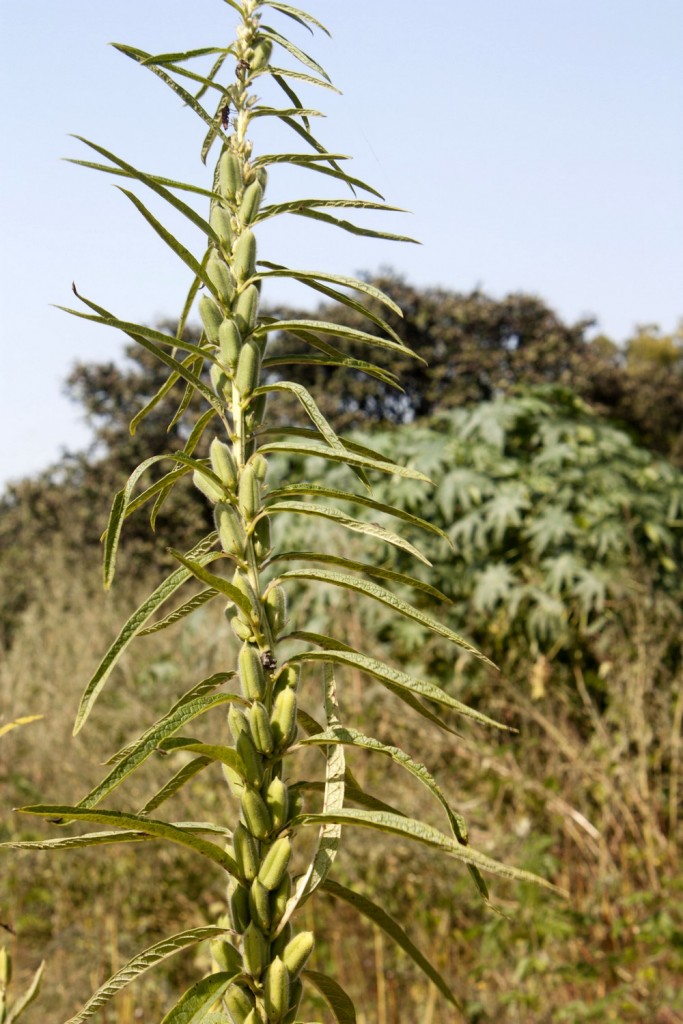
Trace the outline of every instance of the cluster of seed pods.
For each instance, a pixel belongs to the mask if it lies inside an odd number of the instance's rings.
[[[231,628],[242,644],[238,662],[242,702],[231,705],[227,723],[244,770],[224,769],[231,788],[241,803],[240,821],[234,830],[231,851],[239,871],[228,887],[229,920],[234,941],[215,940],[211,949],[219,970],[237,972],[224,1000],[234,1024],[290,1024],[295,1021],[303,987],[299,976],[314,947],[312,932],[293,934],[288,912],[292,883],[289,869],[292,850],[290,821],[298,811],[294,794],[283,780],[283,756],[296,739],[298,670],[289,665],[278,669],[274,648],[287,620],[285,594],[278,584],[261,589],[261,570],[270,553],[270,529],[263,502],[267,462],[256,450],[254,433],[264,417],[265,395],[257,394],[266,335],[258,335],[259,286],[256,280],[256,241],[252,227],[264,197],[265,173],[250,166],[251,144],[245,138],[252,104],[247,86],[253,72],[268,62],[270,43],[258,34],[259,22],[255,2],[238,35],[236,84],[230,91],[234,131],[218,162],[210,222],[218,241],[211,250],[206,267],[215,295],[202,295],[199,306],[206,342],[215,360],[211,372],[212,387],[224,408],[229,441],[215,437],[210,446],[210,473],[195,472],[194,483],[214,505],[214,518],[221,546],[236,566],[231,582],[247,600],[240,607],[230,602],[226,612]]]

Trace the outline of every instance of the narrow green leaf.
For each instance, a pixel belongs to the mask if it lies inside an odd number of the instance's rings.
[[[215,198],[215,193],[211,190],[192,184],[161,176],[138,171],[132,173],[121,168],[75,158],[62,158],[66,161],[74,165],[96,170],[113,175],[135,180],[148,180],[158,185],[189,192],[210,200]],[[72,136],[80,139],[80,136]]]
[[[303,977],[317,989],[327,1002],[338,1024],[356,1024],[356,1016],[355,1009],[351,1000],[338,983],[328,976],[319,972],[306,969],[301,973]]]
[[[356,187],[376,196],[381,199],[385,199],[381,193],[368,184],[347,174],[337,167],[336,161],[350,159],[347,155],[326,153],[314,154],[283,154],[279,153],[265,155],[254,160],[254,166],[265,166],[276,163],[284,163],[302,167],[334,178],[347,184],[352,188]],[[334,160],[334,166],[321,165],[320,160]]]
[[[268,272],[260,272],[257,276],[263,279],[274,277],[287,277],[307,283],[313,281],[325,281],[342,287],[346,287],[365,294],[389,308],[399,317],[403,317],[403,311],[392,298],[370,283],[351,276],[333,274],[317,271],[295,270],[267,261],[259,261],[259,266],[268,267]]]
[[[125,756],[119,759],[106,777],[77,804],[78,808],[90,808],[96,806],[101,800],[115,789],[160,747],[164,747],[162,743],[190,721],[214,708],[235,701],[235,695],[221,693],[199,697],[181,704],[174,713],[166,715],[129,748]],[[228,679],[231,674],[224,674]]]
[[[429,479],[419,471],[393,463],[381,461],[356,454],[349,444],[343,455],[328,447],[314,443],[300,444],[285,441],[268,443],[259,447],[259,451],[265,454],[278,452],[294,454],[304,457],[319,457],[329,461],[346,463],[350,466],[355,465],[367,470],[372,470],[411,479],[432,483]],[[301,436],[302,431],[283,430],[279,428],[273,432],[280,433],[285,432]]]
[[[81,1011],[67,1021],[66,1024],[83,1024],[122,989],[152,967],[183,949],[203,941],[225,935],[227,929],[216,926],[205,926],[184,931],[155,943],[129,961],[118,971],[90,998]]]
[[[21,813],[52,819],[81,820],[121,829],[138,831],[153,837],[165,840],[189,849],[217,864],[230,874],[239,875],[237,864],[229,854],[219,847],[191,833],[189,829],[142,816],[114,811],[95,810],[65,805],[34,805],[18,808]]]
[[[455,840],[420,820],[366,810],[345,808],[332,813],[302,814],[292,819],[292,826],[314,826],[334,821],[340,824],[355,825],[410,839],[439,850],[466,864],[472,864],[482,870],[510,880],[533,883],[562,896],[567,896],[565,891],[537,875],[499,862]]]
[[[330,82],[330,78],[321,65],[289,40],[274,29],[268,26],[262,25],[260,34],[281,46],[290,53],[293,57],[327,81]]]
[[[133,204],[159,236],[180,259],[185,263],[195,276],[201,280],[207,288],[216,298],[220,299],[220,295],[216,287],[206,271],[189,250],[178,241],[145,206],[134,193],[118,186],[120,190]],[[215,234],[211,231],[211,235]]]
[[[414,962],[426,974],[448,1001],[462,1009],[460,1004],[439,972],[432,965],[414,944],[400,925],[379,906],[361,894],[345,887],[334,881],[327,879],[321,888],[334,898],[343,900],[383,930]]]
[[[239,971],[216,973],[202,979],[189,988],[183,995],[179,1001],[164,1017],[161,1024],[203,1024],[206,1020],[206,1015],[213,1005],[224,996],[233,979]]]
[[[312,209],[301,208],[291,211],[293,214],[325,223],[339,228],[347,232],[358,236],[390,241],[403,242],[421,245],[419,241],[409,236],[404,236],[362,227],[352,223]]]
[[[169,549],[171,554],[197,578],[228,598],[248,616],[254,615],[254,611],[247,597],[236,587],[227,580],[204,569],[202,563],[186,557],[173,549]]]
[[[191,207],[176,197],[154,177],[143,172],[119,158],[115,154],[79,135],[72,136],[109,160],[128,175],[144,184],[166,201],[210,238],[218,244],[219,240],[210,224]],[[202,189],[204,194],[212,195]],[[195,191],[189,185],[188,190]],[[131,193],[126,193],[130,197]]]
[[[149,55],[146,59],[140,62],[144,66],[152,64],[160,65],[164,64],[180,62],[211,54],[217,53],[225,55],[227,52],[225,48],[213,47],[208,46],[187,51],[180,51],[153,55]]]
[[[284,573],[282,578],[295,578],[315,580],[363,593],[406,617],[414,620],[437,634],[442,636],[492,667],[497,668],[494,663],[463,638],[435,619],[404,601],[389,591],[369,581],[326,570],[307,569],[303,570],[291,570]]]
[[[124,520],[132,515],[160,492],[165,490],[176,481],[191,472],[190,467],[184,466],[166,474],[134,499],[127,504],[123,516]]]
[[[252,108],[252,117],[256,118],[263,117],[277,117],[282,119],[297,116],[305,119],[308,117],[324,117],[324,113],[312,108],[305,108],[298,104],[294,107],[286,108],[277,108],[260,105]]]
[[[150,626],[138,632],[137,636],[147,636],[165,629],[193,613],[194,611],[203,606],[217,596],[217,591],[212,588],[208,588],[201,591],[162,619]]]
[[[256,223],[282,214],[293,213],[300,213],[305,210],[320,208],[345,208],[406,213],[405,209],[388,205],[383,202],[355,199],[302,199],[289,201],[262,207],[256,219]]]
[[[508,728],[476,710],[456,700],[434,683],[412,677],[377,660],[360,653],[328,649],[324,651],[312,651],[293,656],[289,661],[294,663],[303,661],[323,662],[329,660],[339,664],[350,666],[366,672],[384,684],[389,684],[454,710],[465,717],[471,718],[479,723],[503,730]],[[288,577],[291,573],[284,573],[282,578]]]
[[[339,500],[356,504],[370,508],[375,511],[397,518],[419,528],[438,535],[452,546],[452,541],[444,531],[430,522],[399,507],[379,502],[365,495],[360,495],[321,485],[305,482],[298,484],[294,484],[270,491],[268,497],[277,501],[283,498],[305,493],[317,496],[335,498]]]
[[[45,961],[42,961],[33,976],[28,988],[11,1006],[6,1016],[3,1017],[3,1024],[14,1024],[27,1008],[35,999],[38,995],[45,967]]]
[[[161,789],[148,800],[138,812],[140,816],[149,814],[171,797],[196,775],[211,763],[210,758],[197,757],[181,767]]]
[[[271,333],[279,331],[287,331],[295,334],[299,331],[310,332],[319,332],[323,334],[340,337],[349,342],[357,342],[371,346],[400,352],[402,355],[414,358],[423,363],[425,362],[419,355],[402,343],[398,343],[391,340],[340,324],[323,321],[300,319],[291,320],[277,320],[260,325],[259,333]]]
[[[451,599],[435,588],[414,577],[402,573],[369,563],[360,562],[333,554],[324,552],[306,551],[287,551],[274,554],[271,558],[269,564],[288,561],[317,562],[333,565],[340,568],[356,571],[400,584],[420,591],[434,598],[447,604],[452,604]]]
[[[24,841],[15,841],[0,843],[0,847],[25,850],[64,850],[131,842],[146,842],[154,840],[156,836],[148,835],[136,830],[117,830],[79,835],[56,839]],[[229,831],[208,823],[200,823],[184,822],[182,823],[170,823],[177,828],[182,827],[185,832],[212,833],[229,838]]]
[[[288,901],[279,926],[281,930],[295,910],[304,903],[323,882],[331,869],[338,852],[341,836],[341,826],[331,822],[321,827],[315,854],[306,872],[297,879],[292,896]],[[323,806],[324,811],[342,809],[344,801],[346,764],[343,752],[340,757],[340,748],[330,745],[326,751],[326,771]],[[340,723],[336,689],[336,684],[333,667],[329,665],[325,667],[324,680],[325,710],[327,724],[330,729],[336,728]]]
[[[268,504],[262,515],[271,516],[282,513],[291,513],[324,518],[354,532],[377,539],[403,550],[427,565],[431,565],[428,559],[407,540],[377,524],[356,519],[345,514],[334,507],[313,503],[289,500],[284,502]]]
[[[256,75],[269,74],[276,78],[291,78],[330,90],[338,94],[342,93],[330,82],[315,76],[296,70],[277,67],[272,65],[269,65],[255,73]]]
[[[303,109],[303,105],[297,94],[285,78],[271,72],[272,77],[275,82],[293,104],[300,109]],[[307,116],[302,115],[302,122],[305,128],[310,132],[310,123]]]
[[[81,699],[74,727],[74,735],[79,732],[86,720],[99,694],[120,657],[137,633],[170,596],[178,590],[192,576],[189,571],[183,568],[175,571],[160,584],[155,590],[136,610],[124,625],[116,638],[107,651],[87,686]],[[193,552],[207,563],[220,555],[216,552],[201,553],[202,545],[198,545]]]
[[[329,351],[333,347],[315,345],[327,354],[319,356],[298,352],[287,354],[268,356],[263,360],[262,365],[264,369],[282,366],[302,365],[311,366],[334,366],[358,371],[379,380],[400,392],[403,391],[393,374],[373,364],[347,357],[339,352]]]
[[[261,386],[254,391],[254,395],[267,394],[280,391],[288,392],[294,395],[300,403],[322,437],[330,447],[340,452],[345,452],[345,446],[318,407],[316,402],[304,386],[290,381],[280,381]]]
[[[330,38],[330,33],[326,27],[319,21],[307,12],[277,0],[264,0],[264,5],[277,10],[283,13],[306,26],[313,25],[318,28]]]
[[[185,751],[197,754],[212,761],[221,763],[232,769],[242,778],[246,779],[245,768],[242,759],[234,748],[216,744],[207,744],[184,738],[164,740],[159,744],[160,749],[168,752]]]

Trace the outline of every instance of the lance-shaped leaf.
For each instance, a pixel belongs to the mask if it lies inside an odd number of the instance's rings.
[[[360,653],[343,650],[328,650],[322,651],[311,651],[296,655],[289,659],[290,663],[317,662],[329,661],[358,669],[371,675],[385,685],[411,693],[416,697],[422,697],[454,710],[460,714],[483,724],[507,731],[506,726],[455,699],[434,683],[412,677],[377,660]]]
[[[68,163],[120,177],[136,180],[147,180],[165,188],[171,188],[192,193],[210,200],[217,196],[212,190],[190,183],[167,178],[162,176],[139,171],[133,173],[119,167],[76,158],[62,158]],[[80,139],[83,138],[74,134],[74,138]],[[86,144],[89,140],[82,139]]]
[[[302,977],[319,991],[329,1006],[338,1024],[356,1024],[356,1015],[354,1006],[350,998],[336,981],[323,973],[306,969],[302,973]]]
[[[258,265],[268,268],[267,272],[260,271],[256,276],[262,279],[274,277],[288,277],[306,284],[310,284],[325,281],[337,286],[349,288],[367,295],[390,309],[399,317],[404,317],[401,309],[391,297],[370,283],[354,277],[344,275],[332,274],[320,271],[295,270],[267,261],[260,260]]]
[[[338,509],[314,503],[293,501],[269,504],[265,509],[262,515],[270,516],[282,513],[291,513],[324,518],[334,522],[350,530],[385,542],[405,551],[430,567],[430,561],[409,542],[399,535],[385,529],[377,524],[356,519],[345,514]]]
[[[193,613],[194,611],[203,606],[216,597],[218,592],[212,588],[208,588],[203,590],[182,605],[154,624],[138,632],[138,636],[146,636],[164,630],[179,621]]]
[[[41,719],[45,716],[39,715],[30,715],[26,716],[23,716],[1,726],[0,727],[0,737],[14,729],[24,725]]]
[[[154,176],[141,171],[118,157],[110,151],[79,135],[74,135],[72,136],[116,165],[110,172],[115,173],[118,168],[124,172],[126,176],[139,181],[144,184],[166,201],[216,243],[219,244],[219,239],[211,225],[190,206],[180,200]],[[188,191],[197,192],[196,187],[186,186]],[[211,197],[211,193],[201,189],[201,194]],[[176,187],[180,187],[180,183],[173,183]]]
[[[275,108],[267,106],[257,106],[252,109],[251,116],[255,118],[264,117],[277,117],[282,119],[297,116],[305,120],[308,117],[324,117],[325,115],[315,109],[298,106],[287,108]]]
[[[308,579],[326,583],[365,594],[406,617],[415,621],[467,651],[493,668],[497,668],[494,663],[463,638],[455,633],[442,623],[404,601],[389,591],[369,581],[327,570],[309,569],[290,570],[282,574],[282,578],[291,578]]]
[[[185,751],[198,754],[207,759],[226,765],[239,775],[242,779],[246,779],[246,771],[242,759],[235,748],[223,745],[202,743],[190,738],[179,738],[165,740],[160,743],[160,749],[167,752]]]
[[[156,838],[163,839],[191,850],[215,863],[229,873],[238,876],[239,872],[237,865],[233,858],[220,847],[199,837],[186,828],[142,816],[114,811],[95,810],[66,805],[34,805],[18,809],[23,813],[59,821],[81,820],[125,830],[137,831]]]
[[[302,167],[334,178],[343,182],[352,188],[359,188],[381,199],[385,199],[376,189],[361,180],[347,174],[337,167],[336,161],[351,159],[346,155],[323,152],[318,154],[281,154],[268,154],[254,160],[254,166],[266,166],[270,164],[283,163]],[[322,160],[334,160],[334,166],[327,166],[321,163]]]
[[[452,728],[420,701],[413,691],[400,683],[394,682],[392,677],[386,675],[381,681],[383,685],[409,707],[437,727],[454,735],[458,735],[457,731]],[[358,652],[349,646],[331,637],[307,631],[294,631],[287,635],[287,639],[297,639],[320,646],[327,651],[345,652],[360,656]]]
[[[340,219],[313,209],[300,208],[291,211],[293,214],[322,222],[341,229],[357,236],[372,238],[391,241],[405,242],[413,244],[421,244],[419,241],[409,236],[404,236],[362,227],[346,220]]]
[[[349,209],[406,213],[405,209],[392,206],[386,203],[369,200],[354,199],[306,198],[263,206],[255,219],[256,223],[278,215],[290,213],[294,214],[307,210],[313,210],[318,208]]]
[[[307,870],[296,882],[293,893],[286,905],[278,930],[282,930],[294,911],[322,884],[330,871],[337,854],[341,837],[341,828],[338,824],[331,822],[321,826],[316,851]],[[326,770],[323,811],[343,808],[345,787],[345,758],[340,746],[330,745],[326,752]],[[332,666],[326,665],[324,675],[324,691],[326,720],[329,727],[333,729],[339,725],[339,711],[336,692],[336,683]]]
[[[300,332],[315,332],[338,337],[350,342],[355,342],[399,352],[404,356],[414,358],[419,362],[425,362],[417,353],[401,342],[397,342],[344,325],[330,322],[307,319],[293,319],[291,320],[276,320],[264,323],[259,328],[259,333],[271,333],[277,331],[287,331],[296,335]]]
[[[163,750],[163,743],[183,726],[216,707],[232,702],[237,698],[231,694],[221,693],[200,697],[182,704],[175,712],[166,716],[152,728],[146,732],[124,757],[118,760],[111,772],[85,797],[79,802],[78,807],[85,808],[94,807],[107,795],[115,789],[161,746]],[[234,752],[240,762],[238,755]]]
[[[137,813],[141,815],[148,815],[176,793],[199,772],[212,763],[209,758],[197,757],[180,768],[163,787],[148,800]]]
[[[268,26],[263,25],[260,34],[281,46],[290,53],[293,57],[327,81],[330,82],[330,78],[321,65],[289,40],[274,29]]]
[[[294,442],[285,441],[268,443],[259,447],[259,451],[263,453],[283,453],[299,455],[303,457],[318,457],[334,462],[340,462],[366,469],[430,483],[429,479],[419,471],[412,468],[359,455],[348,446],[343,454],[321,444],[317,443],[298,444]],[[285,430],[281,429],[273,432],[284,433],[296,433],[289,429]],[[295,435],[301,435],[300,429]]]
[[[339,726],[332,728],[328,728],[319,734],[301,740],[304,745],[325,745],[329,743],[336,743],[354,746],[379,753],[389,757],[416,778],[435,798],[442,806],[446,814],[454,836],[462,845],[467,845],[467,829],[463,817],[452,810],[442,791],[425,765],[415,761],[404,751],[392,745],[385,744],[374,738],[365,735],[354,729]]]
[[[145,601],[141,604],[127,621],[106,653],[86,687],[80,702],[74,727],[74,735],[79,732],[86,720],[98,696],[117,662],[132,640],[161,606],[192,576],[188,569],[180,568],[165,579]],[[198,545],[192,552],[197,560],[205,564],[219,556],[218,552],[202,552],[202,545]]]
[[[311,336],[309,343],[322,352],[322,356],[298,352],[267,356],[263,361],[262,365],[264,369],[285,365],[330,366],[335,366],[360,372],[379,380],[400,392],[403,390],[392,373],[374,364],[347,356],[333,347],[320,342],[315,336]]]
[[[35,972],[29,986],[19,999],[16,1000],[6,1012],[2,1019],[4,1024],[14,1024],[28,1007],[35,999],[39,993],[41,983],[45,967],[45,961],[42,961]]]
[[[293,394],[300,403],[320,434],[330,447],[342,453],[346,451],[345,446],[318,407],[316,402],[304,386],[294,382],[286,381],[281,381],[270,384],[262,385],[254,390],[255,396],[278,392],[287,392]]]
[[[0,847],[27,850],[60,850],[75,849],[96,846],[135,842],[146,842],[154,840],[156,836],[142,833],[138,830],[122,830],[93,833],[54,839],[19,841],[13,841],[2,843]],[[214,824],[203,822],[174,822],[172,827],[181,828],[185,831],[190,832],[215,834],[228,839],[231,835],[230,831]]]
[[[465,846],[424,822],[415,819],[367,810],[346,808],[332,813],[302,814],[292,819],[291,826],[314,826],[333,821],[343,825],[354,825],[413,840],[442,852],[466,864],[472,864],[481,870],[508,879],[536,884],[562,896],[568,895],[565,891],[533,873],[501,863],[469,846]]]
[[[264,0],[263,6],[267,6],[279,11],[293,19],[311,30],[310,25],[317,27],[329,37],[331,32],[319,21],[309,13],[285,3],[280,0]]]
[[[288,561],[316,562],[332,564],[339,568],[348,569],[394,582],[420,591],[434,598],[447,604],[452,604],[451,599],[434,587],[412,576],[369,563],[364,563],[327,552],[303,551],[286,551],[275,554],[270,560],[269,564]]]
[[[209,939],[218,938],[225,935],[227,929],[216,926],[205,926],[184,931],[154,944],[130,960],[118,971],[90,998],[81,1011],[67,1021],[66,1024],[82,1024],[93,1016],[120,991],[142,974],[160,962],[188,947]]]
[[[429,978],[449,1002],[461,1008],[460,1004],[441,975],[414,944],[400,925],[379,906],[361,894],[349,889],[328,878],[321,888],[334,898],[343,900],[383,930],[413,961]]]
[[[373,510],[399,519],[419,528],[438,535],[452,546],[452,541],[444,531],[432,523],[401,508],[383,503],[364,495],[359,495],[323,485],[304,482],[273,490],[269,493],[269,497],[277,501],[284,497],[289,497],[304,493],[316,496],[333,498],[367,507]]]
[[[189,988],[174,1007],[164,1017],[161,1024],[205,1024],[208,1010],[224,996],[232,981],[238,975],[238,971],[218,972],[202,979]]]
[[[172,63],[183,62],[199,57],[217,53],[226,55],[226,49],[213,46],[208,46],[186,51],[178,51],[166,53],[149,55],[145,60],[140,62],[144,65],[154,64],[159,65]]]
[[[245,594],[227,580],[204,569],[202,562],[184,556],[173,549],[169,549],[171,554],[198,579],[225,596],[248,616],[253,615],[255,611]]]
[[[330,90],[338,94],[342,93],[330,82],[302,71],[278,67],[270,64],[265,67],[260,69],[254,73],[254,77],[259,75],[268,74],[277,80],[280,78],[289,78],[301,81]]]

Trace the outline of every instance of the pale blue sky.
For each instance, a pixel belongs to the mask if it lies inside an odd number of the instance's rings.
[[[407,0],[310,0],[310,10],[329,25],[334,39],[310,38],[291,24],[291,34],[328,69],[344,96],[312,91],[307,100],[329,114],[317,132],[328,147],[354,156],[351,172],[377,186],[390,203],[411,209],[411,216],[386,216],[383,227],[420,238],[422,247],[367,241],[283,218],[280,227],[262,232],[260,256],[300,267],[351,273],[392,265],[414,283],[466,290],[478,285],[497,297],[518,289],[538,293],[569,321],[593,314],[605,332],[622,341],[637,323],[656,322],[669,331],[683,314],[683,4],[678,0],[447,0],[410,4]],[[204,128],[159,81],[105,44],[116,39],[156,52],[229,42],[235,13],[219,0],[23,0],[0,0],[0,37],[3,41],[0,188],[2,338],[0,482],[37,470],[88,438],[78,413],[61,395],[62,383],[75,359],[115,358],[123,344],[114,333],[69,318],[48,304],[71,304],[71,283],[124,318],[149,322],[176,311],[188,276],[108,178],[59,161],[61,156],[88,156],[67,133],[85,135],[146,170],[203,183],[208,177],[197,156]],[[302,174],[296,179],[271,177],[272,195],[321,195],[316,176]],[[303,300],[305,293],[270,289],[265,298]],[[188,245],[198,240],[182,226]]]

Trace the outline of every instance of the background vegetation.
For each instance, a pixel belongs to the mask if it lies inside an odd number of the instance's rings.
[[[434,540],[429,580],[450,598],[449,624],[501,663],[501,676],[489,675],[464,655],[455,665],[436,639],[367,608],[345,593],[325,598],[302,588],[295,597],[311,631],[333,616],[348,632],[375,636],[376,648],[411,670],[436,676],[445,687],[521,730],[514,736],[475,734],[484,763],[466,726],[446,738],[427,723],[406,723],[403,737],[368,678],[348,676],[342,696],[347,713],[371,716],[378,738],[411,748],[411,729],[433,750],[430,766],[466,816],[478,848],[550,878],[573,893],[566,907],[541,892],[494,884],[495,913],[478,902],[465,873],[431,871],[428,855],[398,843],[347,835],[348,855],[340,855],[340,880],[380,888],[389,906],[456,988],[470,1022],[677,1021],[683,1013],[683,877],[677,857],[681,838],[683,423],[683,336],[643,327],[622,347],[592,333],[590,323],[566,325],[537,297],[421,290],[387,274],[376,281],[407,313],[394,327],[431,365],[401,374],[410,387],[398,401],[371,378],[342,379],[322,367],[309,382],[334,426],[373,427],[373,446],[400,460],[415,462],[435,481],[430,496],[389,480],[375,494],[416,511],[450,533],[456,554]],[[176,627],[173,658],[165,634],[150,635],[123,663],[86,739],[69,737],[78,696],[106,641],[160,570],[166,544],[183,548],[206,513],[190,486],[164,507],[154,539],[144,518],[131,521],[123,551],[129,590],[101,593],[99,541],[111,496],[141,457],[182,443],[184,422],[167,438],[163,406],[132,439],[127,422],[161,381],[144,355],[132,352],[126,365],[78,365],[67,385],[94,427],[92,450],[66,457],[42,476],[9,486],[0,501],[0,721],[40,712],[46,719],[6,736],[0,749],[1,838],[37,838],[42,825],[14,818],[9,808],[20,803],[73,800],[100,776],[99,751],[120,745],[203,672],[207,676],[224,662],[226,638],[212,605]],[[131,954],[174,927],[202,925],[220,910],[219,883],[181,854],[127,843],[107,858],[92,850],[69,858],[37,853],[4,856],[0,882],[0,921],[13,928],[17,990],[47,956],[43,996],[21,1019],[31,1023],[65,1016]],[[373,930],[349,920],[338,906],[324,919],[319,964],[334,959],[340,982],[357,1001],[364,1024],[448,1024],[453,1012]],[[135,985],[101,1021],[156,1020],[177,993],[209,964],[200,955],[175,959],[164,977]],[[389,767],[381,773],[354,750],[350,766],[363,784],[389,802],[400,783]],[[218,789],[207,771],[187,796],[218,815]],[[271,375],[297,340],[280,336],[269,350]],[[323,552],[334,541],[314,522],[303,546]],[[383,570],[402,569],[398,552],[379,546],[376,560]],[[168,883],[161,892],[149,882],[161,855]],[[407,884],[400,892],[385,891],[397,865]],[[277,472],[290,480],[297,469],[282,459]],[[352,311],[337,308],[329,318],[351,323]],[[426,901],[411,879],[430,878]],[[410,794],[401,792],[401,805],[410,813]]]

